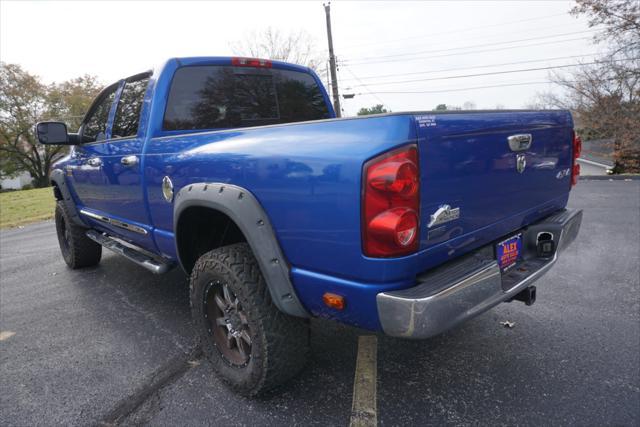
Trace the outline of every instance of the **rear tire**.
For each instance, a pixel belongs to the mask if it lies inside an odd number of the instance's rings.
[[[300,372],[306,363],[309,351],[309,329],[307,321],[286,315],[277,309],[273,302],[257,262],[248,244],[240,243],[215,249],[201,256],[194,266],[190,280],[190,293],[192,316],[204,352],[218,373],[236,392],[248,396],[255,396],[282,384]]]
[[[58,239],[63,259],[70,268],[75,269],[97,265],[100,261],[102,252],[102,246],[87,237],[86,234],[87,229],[76,224],[72,221],[70,216],[63,201],[56,202],[55,220]]]

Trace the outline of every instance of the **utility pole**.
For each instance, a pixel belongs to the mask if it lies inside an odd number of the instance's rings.
[[[327,61],[325,65],[326,65],[326,71],[327,85],[327,89],[328,91],[331,90],[330,74],[329,69],[329,61]]]
[[[327,31],[329,53],[330,71],[332,86],[332,92],[334,103],[334,107],[337,117],[342,117],[338,89],[337,76],[335,54],[334,56],[333,45],[331,28],[330,9],[330,2],[324,5],[326,15]]]

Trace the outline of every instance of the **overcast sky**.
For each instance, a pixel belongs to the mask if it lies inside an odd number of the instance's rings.
[[[588,62],[601,48],[590,43],[593,33],[584,20],[568,15],[572,1],[468,2],[351,2],[334,1],[331,6],[335,50],[340,63],[339,77],[341,94],[356,93],[354,98],[343,101],[343,107],[349,116],[361,107],[381,103],[394,111],[431,109],[441,103],[461,106],[469,100],[479,108],[523,108],[539,91],[558,90],[551,84],[528,84],[548,81],[548,71],[544,70],[451,79],[456,76],[573,64],[580,60]],[[286,32],[303,28],[314,36],[319,56],[326,55],[326,25],[322,2],[51,2],[1,1],[0,6],[0,60],[18,64],[49,82],[66,80],[86,73],[96,75],[106,83],[151,68],[168,57],[232,55],[230,43],[243,38],[252,31],[271,26]]]

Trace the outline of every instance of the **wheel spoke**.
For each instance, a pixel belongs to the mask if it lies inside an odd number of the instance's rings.
[[[216,304],[220,310],[224,312],[225,311],[226,305],[225,303],[218,293],[216,293],[214,297]]]
[[[227,334],[226,337],[226,344],[228,349],[231,349],[232,347],[232,343],[234,342],[234,338],[231,334]]]
[[[227,322],[225,317],[218,317],[216,320],[216,324],[219,326],[227,326]]]
[[[226,301],[227,305],[231,305],[233,304],[233,300],[230,292],[227,285],[225,283],[222,288],[223,288],[223,292],[225,301]]]
[[[241,338],[247,343],[245,344],[251,345],[251,339],[247,330],[243,330],[241,334]]]

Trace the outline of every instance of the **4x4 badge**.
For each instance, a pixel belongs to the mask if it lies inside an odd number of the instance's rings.
[[[433,227],[433,226],[448,222],[459,218],[460,214],[460,208],[452,208],[448,205],[441,205],[430,217],[430,221],[427,226],[429,228]]]

